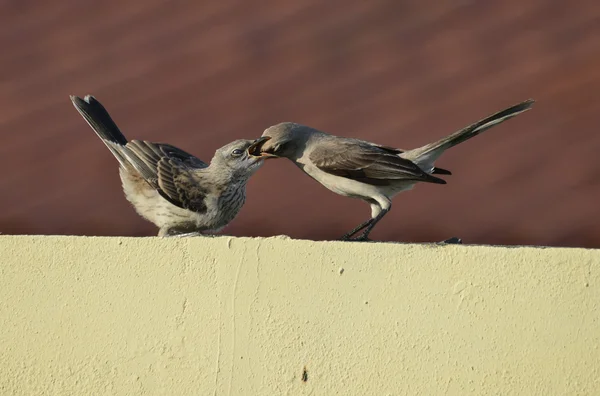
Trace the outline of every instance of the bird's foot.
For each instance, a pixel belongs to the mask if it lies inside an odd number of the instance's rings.
[[[450,244],[462,244],[462,239],[461,239],[457,237],[453,237],[446,240],[437,243]]]
[[[169,234],[165,235],[165,237],[192,237],[205,236],[200,232],[196,231],[194,232],[183,233],[179,233]]]
[[[195,237],[202,236],[204,235],[200,232],[190,232],[188,233],[184,233],[176,235],[174,236],[179,237]]]
[[[351,234],[344,234],[343,236],[339,238],[339,241],[350,241],[352,240],[351,236],[353,235]]]
[[[351,236],[345,235],[340,238],[340,241],[362,242],[371,242],[372,240],[368,238],[368,235],[362,234],[358,236],[353,238]]]

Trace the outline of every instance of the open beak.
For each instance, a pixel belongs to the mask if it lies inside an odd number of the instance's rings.
[[[269,136],[264,136],[255,140],[248,148],[248,154],[254,157],[260,157],[265,159],[272,158],[277,158],[277,156],[275,155],[264,152],[260,152],[263,145],[266,141],[270,140],[272,138]]]

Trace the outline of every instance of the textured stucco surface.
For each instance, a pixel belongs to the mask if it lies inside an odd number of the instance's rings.
[[[600,250],[375,244],[300,241],[283,238],[258,239],[222,237],[182,239],[0,236],[0,395],[467,395],[600,395]]]

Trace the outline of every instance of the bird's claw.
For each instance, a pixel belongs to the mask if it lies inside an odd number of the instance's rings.
[[[357,237],[353,238],[349,236],[345,235],[340,238],[340,241],[362,242],[371,242],[372,240],[367,237],[369,236],[362,234]]]
[[[351,234],[344,234],[343,236],[339,238],[339,241],[348,241],[352,240],[351,236],[353,235]]]
[[[171,237],[180,238],[187,237],[194,237],[203,236],[203,234],[199,232],[187,232],[189,233],[184,233],[172,234],[168,236]]]
[[[450,238],[445,240],[438,243],[447,244],[462,244],[462,239],[461,239],[457,237],[452,237]]]

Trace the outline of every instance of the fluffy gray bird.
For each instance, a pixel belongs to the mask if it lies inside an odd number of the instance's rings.
[[[88,94],[84,99],[74,96],[70,97],[76,109],[101,139],[119,162],[119,172],[126,198],[132,204],[139,215],[159,227],[158,236],[180,236],[199,235],[203,232],[210,233],[218,232],[234,219],[244,204],[246,197],[246,185],[249,179],[262,165],[266,156],[249,154],[255,147],[268,139],[264,137],[256,140],[237,140],[217,149],[209,165],[187,152],[168,144],[126,139],[101,103]]]
[[[535,100],[530,99],[494,114],[460,130],[436,142],[408,151],[361,140],[331,135],[304,125],[288,122],[281,123],[267,128],[261,136],[272,138],[254,147],[250,152],[257,155],[260,153],[288,158],[307,174],[330,190],[340,195],[364,200],[371,205],[371,218],[344,235],[341,240],[368,240],[368,236],[372,229],[391,209],[392,198],[398,193],[411,189],[418,182],[446,184],[445,180],[432,175],[451,175],[450,171],[435,167],[434,163],[444,151],[477,135],[496,125],[530,109]],[[458,238],[452,238],[446,242],[457,242]],[[351,237],[364,230],[358,237]]]

